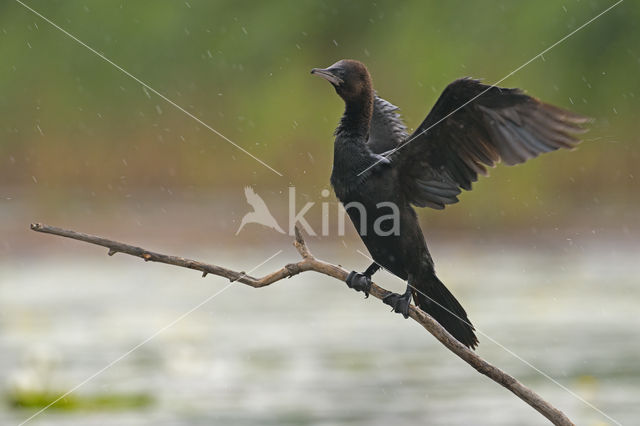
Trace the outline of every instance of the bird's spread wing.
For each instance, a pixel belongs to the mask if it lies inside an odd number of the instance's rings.
[[[402,189],[410,202],[417,206],[441,209],[447,204],[456,203],[460,188],[470,190],[472,182],[476,181],[479,173],[487,175],[486,166],[492,167],[501,160],[510,165],[521,163],[542,153],[562,148],[573,148],[579,141],[574,135],[585,131],[580,125],[590,119],[542,102],[524,94],[520,89],[508,89],[485,85],[476,80],[467,78],[454,81],[444,91],[424,121],[408,139],[406,145],[392,154],[392,161],[400,176]]]
[[[369,148],[373,153],[380,154],[392,150],[401,144],[407,137],[407,129],[403,122],[399,113],[397,112],[399,108],[387,101],[375,95],[374,102],[373,113],[370,128],[369,138],[367,144]]]

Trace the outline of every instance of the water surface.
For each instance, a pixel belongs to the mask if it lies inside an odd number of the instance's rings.
[[[386,425],[391,424],[470,425],[545,425],[545,420],[531,408],[451,354],[418,325],[388,312],[388,308],[373,298],[366,300],[333,279],[310,272],[259,291],[235,284],[76,391],[81,395],[136,393],[151,395],[153,403],[140,409],[105,411],[47,411],[30,421],[34,425],[182,425]],[[596,240],[575,249],[565,245],[540,248],[513,243],[484,245],[476,241],[438,241],[439,275],[461,300],[478,329],[527,360],[623,424],[634,424],[640,414],[640,323],[637,255],[631,249]],[[223,278],[201,278],[197,272],[151,263],[119,254],[109,259],[100,248],[85,246],[82,252],[8,258],[0,264],[0,365],[3,389],[8,392],[19,383],[68,390],[227,285]],[[479,353],[540,393],[582,426],[613,423],[481,335]],[[247,271],[278,250],[271,246],[255,246],[250,249],[185,249],[182,254]],[[366,266],[367,260],[346,247],[314,243],[317,256],[345,265]],[[34,411],[14,409],[3,403],[0,407],[0,424],[18,424]],[[295,250],[285,247],[286,251],[253,273],[258,276],[296,259]],[[403,285],[383,273],[377,281],[397,290]]]

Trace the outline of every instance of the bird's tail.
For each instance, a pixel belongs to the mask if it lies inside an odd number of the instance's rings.
[[[478,343],[477,337],[474,333],[474,328],[468,318],[464,309],[456,299],[440,280],[432,273],[427,279],[419,283],[413,290],[413,297],[416,304],[424,311],[430,315],[444,327],[450,334],[467,347],[474,349]]]

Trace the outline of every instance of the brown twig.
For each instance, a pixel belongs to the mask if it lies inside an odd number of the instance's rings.
[[[219,266],[179,257],[162,254],[100,237],[37,223],[30,226],[32,230],[74,239],[108,248],[108,254],[123,253],[142,258],[146,261],[159,262],[201,271],[204,276],[210,274],[219,276],[257,288],[264,287],[283,279],[291,277],[305,271],[313,271],[330,276],[344,282],[349,272],[339,266],[316,259],[308,249],[298,227],[294,244],[302,259],[296,263],[287,264],[282,268],[261,278],[257,278]],[[412,304],[409,311],[409,316],[421,325],[447,348],[478,371],[509,390],[543,415],[555,425],[574,425],[563,412],[555,408],[536,393],[522,384],[513,377],[486,361],[460,343],[430,316]],[[382,300],[390,292],[372,282],[370,295]]]

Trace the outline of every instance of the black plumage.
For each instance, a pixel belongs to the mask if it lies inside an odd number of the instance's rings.
[[[381,154],[398,147],[408,136],[407,129],[398,112],[399,108],[387,101],[379,97],[375,93],[373,111],[367,143],[368,148],[374,153]]]
[[[574,135],[584,131],[580,125],[588,121],[585,117],[544,103],[524,94],[521,90],[488,86],[469,78],[456,80],[447,87],[421,125],[409,136],[396,107],[378,96],[374,91],[369,73],[362,63],[352,60],[342,60],[326,69],[315,69],[311,71],[331,82],[339,96],[345,101],[345,112],[335,133],[334,160],[331,183],[375,262],[362,274],[352,272],[347,280],[349,287],[367,292],[371,276],[381,266],[409,283],[404,294],[392,294],[383,301],[407,317],[411,296],[419,307],[431,315],[462,343],[472,348],[478,344],[474,329],[461,305],[438,278],[413,206],[442,209],[448,204],[457,202],[462,189],[469,190],[478,177],[501,160],[511,166],[559,148],[573,148],[579,141]],[[381,226],[396,212],[398,217],[398,230]]]

